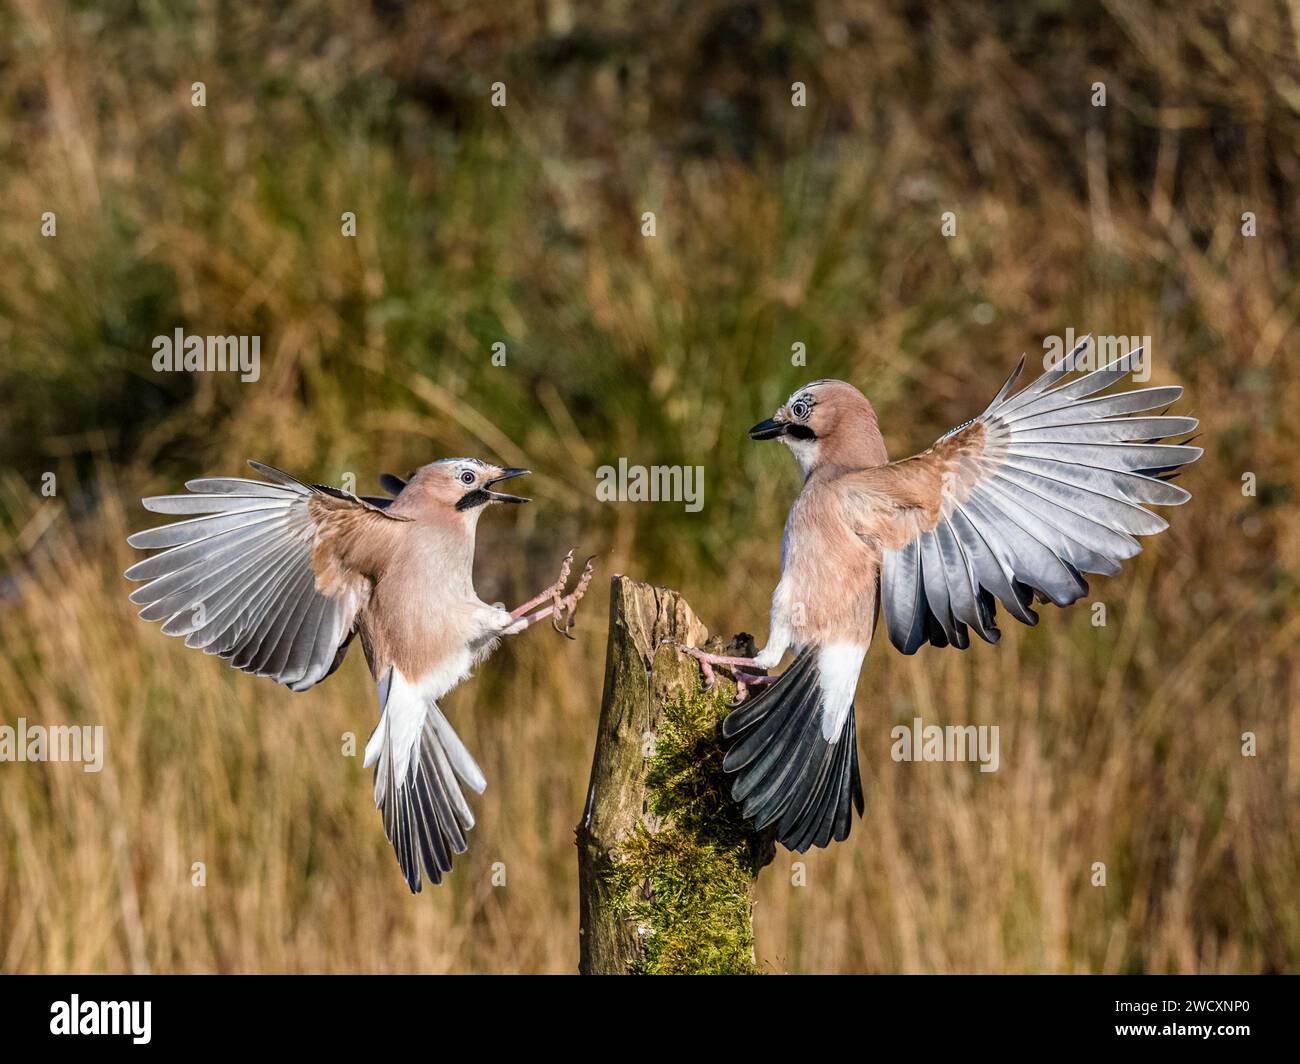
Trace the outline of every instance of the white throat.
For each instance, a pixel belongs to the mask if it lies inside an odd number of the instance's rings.
[[[798,439],[784,434],[780,439],[791,451],[798,462],[805,479],[818,458],[819,441],[815,439]]]

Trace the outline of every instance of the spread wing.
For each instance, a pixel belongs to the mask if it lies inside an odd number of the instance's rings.
[[[1129,375],[1140,356],[1140,348],[1084,375],[1072,376],[1086,341],[1028,386],[1011,395],[1024,359],[982,415],[945,435],[929,450],[906,460],[854,473],[849,505],[862,534],[877,538],[882,549],[881,598],[889,638],[909,655],[926,642],[967,648],[970,628],[988,642],[997,642],[996,602],[1024,624],[1037,624],[1033,600],[1067,606],[1089,591],[1083,573],[1113,574],[1142,548],[1135,537],[1158,533],[1169,526],[1145,506],[1183,504],[1190,493],[1168,481],[1178,469],[1200,457],[1202,448],[1159,441],[1195,430],[1196,418],[1145,414],[1179,398],[1181,387],[1157,387],[1096,395]]]
[[[155,513],[198,516],[134,534],[127,540],[133,547],[161,550],[126,570],[127,579],[148,582],[131,592],[131,601],[142,605],[141,618],[161,622],[164,634],[184,637],[186,645],[226,659],[237,669],[269,677],[300,692],[330,674],[343,659],[359,611],[373,587],[374,570],[403,520],[338,489],[303,483],[271,467],[252,461],[248,464],[270,481],[238,478],[203,478],[187,482],[190,494],[145,498],[142,505]]]

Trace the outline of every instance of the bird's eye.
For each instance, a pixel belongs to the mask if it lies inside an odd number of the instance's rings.
[[[806,419],[810,412],[809,406],[804,400],[799,400],[792,404],[791,409],[791,413],[793,417],[801,421]]]
[[[467,470],[461,473],[460,480],[467,485],[474,483],[474,475],[471,471]]]

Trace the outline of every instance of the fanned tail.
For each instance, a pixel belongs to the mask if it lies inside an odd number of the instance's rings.
[[[374,764],[374,795],[388,840],[392,843],[406,882],[413,893],[421,891],[421,870],[436,885],[452,867],[452,857],[467,849],[466,834],[476,823],[461,788],[461,783],[480,794],[487,785],[480,769],[435,702],[425,698],[416,686],[409,684],[395,668],[390,668],[378,686],[383,715],[366,746],[364,765]]]
[[[826,684],[821,665],[825,652],[810,647],[802,652],[784,674],[724,720],[722,730],[731,745],[724,759],[724,770],[735,776],[731,793],[758,831],[774,826],[778,842],[798,853],[848,838],[854,806],[861,815],[863,799],[856,748],[856,732],[850,684],[846,698],[841,684]]]

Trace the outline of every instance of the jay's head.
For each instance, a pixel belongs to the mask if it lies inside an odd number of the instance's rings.
[[[846,382],[835,380],[819,380],[796,390],[774,415],[752,427],[748,433],[753,440],[779,440],[792,451],[805,475],[820,465],[829,462],[839,465],[864,467],[886,461],[874,411],[869,401],[859,390]]]
[[[451,510],[476,518],[485,506],[495,503],[525,503],[529,499],[498,490],[503,481],[531,472],[527,469],[502,467],[473,458],[450,458],[436,461],[422,467],[411,476],[401,494],[403,499],[413,498],[423,504],[440,509]]]

